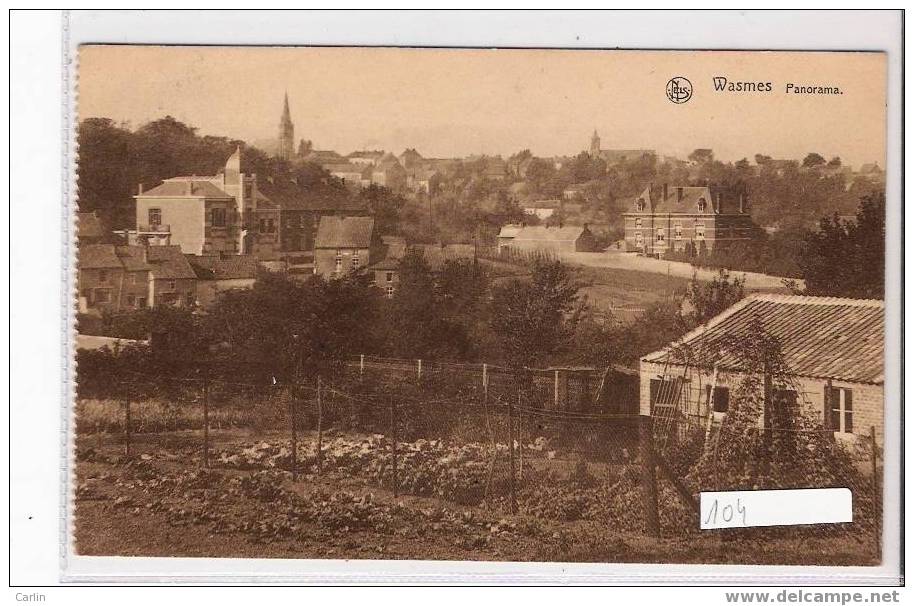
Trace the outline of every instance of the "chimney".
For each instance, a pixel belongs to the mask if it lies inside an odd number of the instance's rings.
[[[721,204],[721,193],[718,191],[714,197],[715,203],[715,213],[720,214]]]
[[[745,212],[745,197],[744,193],[741,192],[739,195],[739,213],[742,213],[741,214]]]
[[[138,195],[143,195],[143,185],[144,184],[140,183],[138,185]]]
[[[669,193],[669,184],[664,182],[663,187],[663,201],[665,202],[668,197]]]
[[[683,195],[683,188],[684,187],[680,186],[676,188],[677,190],[677,203],[682,201]]]

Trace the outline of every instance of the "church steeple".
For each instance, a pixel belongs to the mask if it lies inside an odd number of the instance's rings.
[[[283,159],[288,160],[292,160],[294,153],[294,126],[291,119],[288,97],[287,92],[284,96],[284,103],[283,110],[279,126],[278,147],[278,156]]]
[[[596,129],[595,129],[591,138],[590,149],[590,156],[596,157],[600,155],[601,145],[601,141]]]

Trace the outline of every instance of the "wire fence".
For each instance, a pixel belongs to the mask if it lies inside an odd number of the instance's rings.
[[[585,369],[513,369],[483,364],[447,364],[358,356],[336,375],[290,384],[257,385],[212,378],[205,372],[193,377],[173,377],[126,371],[82,391],[76,405],[78,459],[88,460],[114,442],[127,461],[162,448],[173,450],[188,467],[247,470],[278,469],[300,478],[355,478],[398,495],[413,495],[561,522],[585,521],[616,532],[661,537],[716,537],[724,541],[752,541],[769,539],[824,540],[866,553],[861,562],[879,561],[882,462],[874,439],[846,448],[827,431],[741,431],[684,418],[676,423],[637,414],[637,392],[617,386],[611,372]],[[698,495],[702,491],[848,486],[854,495],[854,521],[848,524],[699,531]]]

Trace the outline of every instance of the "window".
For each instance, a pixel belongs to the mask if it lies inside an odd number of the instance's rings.
[[[665,229],[663,228],[658,228],[657,231],[656,238],[657,242],[664,242],[665,240]]]
[[[186,293],[185,298],[185,302],[188,307],[193,307],[195,303],[195,298],[193,294],[194,293]]]
[[[148,211],[148,222],[150,226],[160,226],[162,222],[162,213],[161,209],[157,208],[150,208]]]
[[[250,181],[245,183],[244,194],[244,198],[247,199],[251,199],[253,196],[253,185]]]
[[[176,281],[174,280],[170,280],[166,281],[166,288],[169,290],[174,291],[176,288]]]
[[[135,307],[136,305],[135,297],[132,295],[128,295],[126,298],[127,305],[130,307]]]
[[[388,282],[392,282],[393,280],[393,272],[386,272],[386,281]]]
[[[636,242],[639,246],[643,244],[643,236],[642,232],[638,231],[635,235]]]
[[[394,294],[394,287],[392,286],[386,286],[385,289],[385,294],[387,298],[392,298]]]
[[[136,300],[136,304],[138,308],[143,308],[147,307],[147,299],[144,297],[138,297]]]
[[[226,223],[226,210],[223,208],[213,208],[211,211],[211,223],[213,227],[225,227]]]
[[[94,302],[103,304],[110,303],[111,299],[110,289],[95,289],[94,294]]]
[[[712,411],[716,413],[727,413],[729,406],[729,388],[718,386],[713,387],[713,399],[712,396],[712,385],[706,385],[706,397],[710,406]]]
[[[682,238],[683,229],[681,224],[677,223],[675,226],[675,239],[677,240],[681,240]]]
[[[259,219],[259,229],[260,233],[274,233],[275,227],[274,219]]]
[[[359,252],[355,251],[352,256],[351,263],[352,270],[353,269],[358,269],[360,264]]]
[[[644,198],[639,198],[636,205],[639,212],[643,212],[645,209],[645,202]]]
[[[306,223],[307,223],[305,214],[300,214],[299,217],[299,227],[303,229],[304,228],[306,227]]]
[[[132,272],[134,273],[131,273],[131,284],[135,285],[139,284],[139,278],[140,274],[136,272]]]
[[[830,387],[826,385],[825,391],[826,395],[826,409],[828,425],[833,431],[843,433],[853,433],[853,393],[851,389],[838,387]]]
[[[107,270],[99,270],[98,277],[100,283],[103,284],[107,283],[108,279],[108,274]]]
[[[642,226],[643,225],[642,218],[639,217],[635,219],[635,227],[640,229]]]
[[[699,199],[697,204],[698,208],[698,212],[705,212],[706,206],[706,201],[703,197]]]
[[[342,254],[342,250],[337,250],[335,258],[335,272],[340,273],[342,270],[343,261]]]
[[[702,241],[705,237],[705,226],[703,222],[702,223],[696,222],[695,227],[695,238]]]

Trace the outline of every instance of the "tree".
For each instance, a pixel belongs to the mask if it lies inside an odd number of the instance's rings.
[[[446,283],[439,283],[420,250],[411,249],[399,263],[399,284],[389,307],[385,324],[387,328],[386,350],[399,357],[430,359],[451,358],[463,358],[469,353],[470,347],[467,331],[459,312],[456,292],[460,288],[454,283],[460,279],[453,268],[445,274]],[[471,305],[473,293],[462,293],[468,297],[463,301]]]
[[[826,164],[825,158],[819,154],[814,152],[811,152],[806,156],[802,162],[802,166],[806,168],[818,167]]]
[[[327,281],[317,275],[302,283],[279,273],[261,272],[252,290],[230,291],[223,295],[207,316],[210,333],[224,345],[219,366],[227,372],[257,382],[265,383],[273,381],[283,383],[329,371],[348,353],[373,350],[373,334],[370,328],[377,322],[378,294],[364,273],[350,273],[341,278]]]
[[[699,280],[694,274],[685,298],[690,305],[693,310],[688,317],[690,324],[695,326],[703,324],[744,298],[745,294],[744,288],[745,278],[731,278],[728,271],[722,268],[712,281],[705,282]]]
[[[842,166],[842,162],[840,157],[836,156],[835,156],[828,162],[827,166],[830,167],[834,167],[836,168]]]
[[[557,354],[568,346],[579,318],[580,307],[576,308],[580,285],[575,279],[571,270],[559,261],[536,260],[533,266],[532,275],[529,280],[516,279],[500,284],[493,289],[492,296],[490,327],[500,341],[506,358],[510,364],[520,367],[528,366]]]
[[[882,192],[862,198],[855,221],[844,221],[837,214],[821,219],[818,231],[809,233],[805,239],[803,253],[798,261],[805,284],[805,293],[814,295],[880,299],[884,297],[885,229],[885,197]]]
[[[688,155],[688,160],[693,163],[698,165],[710,163],[714,161],[714,154],[712,149],[704,148],[697,148]]]
[[[758,166],[763,166],[768,164],[772,161],[772,157],[767,155],[759,154],[755,154],[754,158],[755,162]]]

